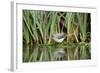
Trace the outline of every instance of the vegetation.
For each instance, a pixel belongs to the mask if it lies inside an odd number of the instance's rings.
[[[64,12],[52,11],[48,11],[30,10],[23,10],[23,62],[32,62],[49,61],[55,61],[72,60],[78,60],[91,59],[91,20],[90,13],[86,13],[72,12]]]

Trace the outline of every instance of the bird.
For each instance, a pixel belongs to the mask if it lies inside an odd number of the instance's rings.
[[[65,37],[63,32],[59,33],[52,34],[54,35],[52,37],[55,42],[61,43],[64,39]]]

